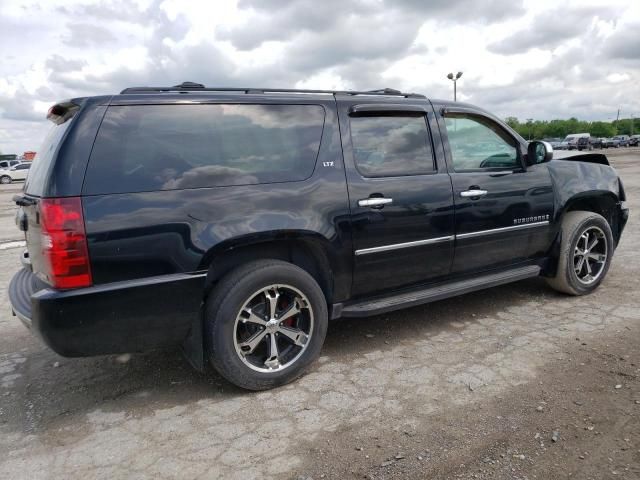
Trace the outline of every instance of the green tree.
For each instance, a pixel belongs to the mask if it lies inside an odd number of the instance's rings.
[[[592,136],[597,137],[610,137],[616,135],[616,130],[612,124],[607,122],[597,121],[591,124],[589,132]]]
[[[506,123],[513,129],[517,131],[517,130],[520,125],[519,121],[518,121],[517,117],[508,117],[505,119],[505,123]]]
[[[519,134],[524,138],[528,139],[530,135],[532,139],[553,138],[565,138],[567,135],[575,133],[589,133],[595,137],[609,137],[619,134],[625,134],[630,135],[632,130],[632,124],[631,119],[622,119],[616,122],[604,122],[600,121],[592,122],[581,120],[574,117],[567,119],[555,119],[548,121],[528,119],[524,123],[519,121],[517,117],[506,117],[505,122]],[[640,133],[640,119],[633,124],[633,132],[637,134]]]

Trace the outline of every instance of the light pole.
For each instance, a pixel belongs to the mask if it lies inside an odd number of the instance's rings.
[[[454,101],[457,101],[457,80],[462,76],[463,72],[459,72],[455,75],[455,77],[453,73],[448,73],[447,78],[453,81],[454,87]]]

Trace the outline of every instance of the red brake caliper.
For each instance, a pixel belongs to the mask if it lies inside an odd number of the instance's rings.
[[[294,327],[294,324],[295,320],[294,316],[291,316],[283,321],[282,324],[285,326],[290,327]],[[285,300],[284,299],[284,305],[281,307],[284,311],[291,304]]]

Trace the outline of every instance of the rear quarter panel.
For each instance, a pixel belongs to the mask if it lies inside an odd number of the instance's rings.
[[[93,277],[96,284],[168,274],[208,270],[211,259],[240,245],[303,236],[313,237],[325,247],[332,265],[336,292],[345,290],[350,283],[352,251],[347,189],[334,99],[325,99],[305,102],[324,105],[326,116],[321,145],[313,175],[305,181],[239,186],[86,196],[83,202]]]

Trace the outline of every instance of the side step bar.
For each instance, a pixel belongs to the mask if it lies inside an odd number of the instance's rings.
[[[532,265],[472,278],[434,286],[420,290],[399,293],[395,295],[366,300],[356,303],[342,305],[341,311],[339,305],[334,305],[334,313],[333,318],[344,317],[362,317],[380,314],[395,310],[431,302],[503,284],[538,276],[541,270],[540,266]]]

